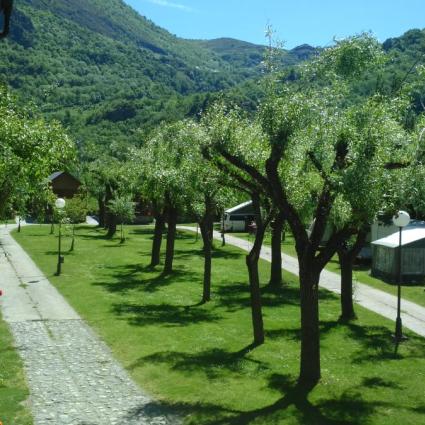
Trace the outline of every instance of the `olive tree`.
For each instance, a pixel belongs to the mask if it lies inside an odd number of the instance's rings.
[[[269,96],[262,102],[258,116],[258,121],[267,137],[259,138],[256,151],[260,154],[262,160],[255,164],[245,158],[245,151],[234,149],[233,142],[235,131],[226,131],[218,142],[216,151],[230,164],[263,189],[274,206],[284,215],[294,236],[299,267],[301,324],[300,384],[315,384],[320,377],[319,284],[320,273],[344,242],[364,223],[376,215],[382,204],[390,174],[385,173],[385,165],[392,153],[398,152],[398,142],[406,137],[397,119],[398,103],[381,96],[375,96],[359,105],[350,106],[347,100],[352,79],[359,78],[364,70],[381,62],[382,56],[378,43],[369,36],[360,36],[339,42],[336,46],[325,50],[311,66],[302,70],[301,79],[297,84],[284,83],[279,92]],[[326,226],[333,224],[331,236],[323,243]],[[227,116],[222,113],[216,120],[227,121]],[[306,231],[313,220],[314,224],[311,232]]]
[[[135,216],[135,203],[130,195],[125,196],[118,196],[113,199],[109,201],[108,207],[110,210],[117,218],[120,223],[120,243],[124,243],[125,239],[123,226],[124,222],[129,222],[133,220]]]
[[[150,199],[154,207],[154,214],[156,221],[151,264],[153,266],[158,264],[164,222],[162,221],[163,217],[167,223],[167,234],[166,253],[164,265],[164,274],[170,274],[173,268],[174,250],[178,213],[183,209],[190,192],[191,182],[189,177],[191,165],[188,161],[184,144],[178,142],[182,137],[185,125],[182,121],[177,123],[160,125],[148,139],[140,150],[132,150],[132,160],[140,171],[140,179],[142,183],[142,196]]]
[[[258,345],[264,343],[264,332],[258,264],[262,244],[267,226],[273,215],[273,210],[269,204],[268,199],[262,186],[255,177],[246,172],[239,165],[243,164],[261,174],[260,170],[264,170],[264,164],[267,157],[266,139],[258,123],[254,123],[242,116],[241,111],[227,107],[221,103],[217,103],[205,115],[202,122],[208,134],[207,148],[204,153],[205,157],[215,166],[228,176],[234,186],[246,192],[251,198],[256,217],[256,227],[255,240],[251,250],[246,257],[246,264],[248,270],[254,343]]]
[[[74,144],[66,134],[58,122],[48,123],[23,108],[18,106],[6,87],[0,85],[0,214],[13,196],[18,203],[29,202],[40,194],[42,185],[46,186],[45,181],[52,172],[59,169],[66,169],[75,157],[75,151]]]
[[[180,145],[184,154],[185,167],[190,184],[186,187],[185,207],[191,216],[195,217],[200,229],[203,243],[204,265],[202,302],[208,302],[211,298],[211,278],[212,264],[213,230],[214,218],[223,210],[224,206],[235,199],[235,192],[231,185],[231,181],[226,174],[216,167],[206,158],[205,153],[209,145],[206,127],[193,121],[183,121],[181,130],[176,136],[175,143]]]
[[[65,214],[71,225],[71,242],[70,251],[73,251],[75,246],[75,228],[77,224],[85,222],[88,209],[87,206],[87,199],[83,194],[79,194],[67,200],[65,206]]]

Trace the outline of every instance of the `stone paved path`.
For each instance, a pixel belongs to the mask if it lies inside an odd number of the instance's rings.
[[[34,418],[35,425],[154,425],[177,424],[182,421],[169,410],[156,403],[141,391],[129,377],[126,372],[113,358],[108,348],[92,331],[44,276],[24,251],[11,237],[8,231],[14,226],[0,227],[0,288],[5,292],[0,301],[4,321],[9,323],[18,350],[23,360],[31,394],[30,403]]]
[[[397,298],[394,296],[356,281],[354,291],[354,301],[358,304],[391,320],[395,320],[396,314]],[[425,308],[407,300],[402,299],[401,306],[401,314],[403,326],[425,337]],[[325,270],[321,273],[320,286],[338,294],[340,293],[340,276],[336,273]],[[282,253],[282,268],[298,276],[299,271],[297,259]],[[226,243],[239,247],[247,252],[251,249],[252,243],[246,240],[230,235],[225,234]],[[271,249],[263,245],[261,252],[261,258],[271,262]],[[196,228],[185,226],[179,226],[180,229],[196,232]],[[221,240],[221,233],[214,231],[214,239]]]

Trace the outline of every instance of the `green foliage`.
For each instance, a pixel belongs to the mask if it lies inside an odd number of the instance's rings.
[[[189,113],[196,101],[194,94],[227,89],[246,79],[244,72],[236,70],[211,51],[186,40],[179,39],[138,14],[120,0],[56,0],[48,2],[48,8],[42,0],[22,0],[16,4],[10,38],[1,42],[0,78],[16,90],[24,102],[35,102],[47,117],[60,120],[83,146],[90,140],[105,146],[112,140],[134,143],[137,139],[136,129],[142,127],[148,130],[164,120],[170,121],[183,118]]]
[[[211,92],[225,91],[227,96],[243,108],[253,112],[264,94],[256,80],[262,76],[264,54],[268,48],[230,39],[220,39],[208,41],[192,41],[180,39],[160,28],[118,0],[53,0],[46,3],[41,0],[20,0],[15,7],[10,38],[1,43],[0,79],[8,84],[18,93],[22,103],[33,102],[38,105],[45,117],[59,120],[76,139],[83,159],[87,159],[85,149],[91,142],[106,147],[113,141],[126,146],[140,143],[140,134],[146,135],[163,121],[174,121],[198,115],[211,103]],[[399,86],[412,63],[423,55],[424,31],[415,30],[398,39],[391,39],[383,45],[393,56],[382,74],[372,70],[367,77],[356,83],[356,91],[350,95],[350,101],[377,89],[388,90]],[[279,49],[279,64],[285,71],[282,79],[297,83],[301,71],[294,66],[313,57],[321,50],[303,45],[289,51]],[[345,40],[339,56],[333,58],[338,74],[357,76],[360,55],[375,53],[367,44],[360,48]],[[419,84],[413,94],[414,111],[421,110],[421,100],[425,91],[423,84]]]
[[[116,216],[121,223],[130,222],[134,219],[135,215],[135,204],[130,196],[122,196],[114,199],[109,202],[108,205],[109,210]]]
[[[65,211],[66,216],[72,224],[84,223],[86,220],[87,210],[88,212],[87,204],[87,200],[85,196],[81,194],[78,194],[73,197],[66,200]]]
[[[197,46],[201,46],[210,50],[221,57],[221,59],[232,65],[234,72],[243,72],[246,77],[260,77],[264,71],[263,67],[263,63],[268,47],[263,45],[258,45],[243,41],[230,38],[219,38],[211,40],[197,40],[191,41]],[[308,45],[303,45],[290,50],[286,50],[279,48],[279,55],[278,62],[281,67],[288,67],[296,65],[301,61],[307,60],[312,57],[317,53],[318,49]]]
[[[324,49],[313,63],[313,69],[317,76],[322,76],[331,73],[335,76],[341,77],[346,79],[360,77],[368,69],[375,69],[384,63],[385,59],[381,46],[375,38],[369,34],[361,34],[356,36],[351,37],[340,40],[336,40],[336,44],[332,48]]]
[[[47,178],[54,170],[66,168],[74,158],[75,153],[73,143],[65,133],[59,123],[55,122],[46,123],[43,119],[18,106],[6,88],[0,84],[0,211],[6,206],[8,199],[14,198],[16,206],[21,209],[29,199],[38,199],[47,189]]]

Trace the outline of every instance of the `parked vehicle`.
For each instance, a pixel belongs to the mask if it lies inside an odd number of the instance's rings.
[[[248,228],[251,223],[255,220],[255,214],[252,205],[252,201],[248,201],[243,203],[229,209],[225,210],[222,222],[222,229],[225,232],[245,232],[249,230]]]

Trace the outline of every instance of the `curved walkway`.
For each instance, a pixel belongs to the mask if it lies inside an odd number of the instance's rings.
[[[391,320],[395,320],[397,312],[397,298],[387,293],[373,288],[365,284],[357,282],[355,285],[354,300],[356,303],[370,310]],[[401,306],[401,314],[403,326],[425,337],[425,308],[407,300],[402,299]],[[340,278],[339,274],[325,270],[321,272],[320,286],[328,290],[340,294]],[[297,259],[282,253],[282,268],[295,275],[298,276],[299,270]],[[252,245],[249,241],[230,235],[225,235],[226,243],[247,251],[251,249]],[[261,258],[267,261],[271,262],[271,248],[263,245],[261,252]],[[196,228],[185,226],[178,226],[179,229],[196,232]],[[214,231],[214,239],[221,240],[221,233]]]
[[[26,374],[30,390],[30,403],[35,425],[95,425],[99,424],[134,425],[159,425],[180,423],[179,419],[141,392],[122,367],[115,361],[106,345],[100,340],[49,282],[25,252],[9,234],[9,230],[17,226],[0,226],[0,287],[4,294],[0,299],[3,318],[9,324],[18,350],[24,362]]]

